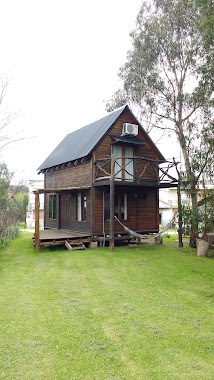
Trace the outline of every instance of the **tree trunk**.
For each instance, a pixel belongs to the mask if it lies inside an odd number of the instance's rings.
[[[177,196],[178,206],[178,244],[180,248],[183,248],[182,232],[183,222],[182,208],[181,199],[181,189],[180,185],[181,181],[180,177],[180,173],[178,169],[177,164],[174,157],[173,156],[173,161],[175,164],[176,171],[178,176]]]
[[[192,172],[188,153],[186,144],[185,139],[183,134],[182,125],[180,125],[178,136],[184,159],[186,175],[187,181],[188,181],[189,189],[185,190],[190,193],[191,200],[192,214],[191,222],[190,235],[190,239],[189,246],[193,248],[196,248],[196,242],[198,235],[198,212],[197,191],[197,180],[193,172]]]
[[[180,248],[183,248],[182,231],[183,218],[182,213],[181,197],[180,184],[180,180],[178,180],[177,194],[178,204],[178,244]]]
[[[194,180],[192,177],[191,189],[191,193],[190,193],[192,205],[192,216],[190,234],[190,239],[189,246],[193,248],[196,248],[196,243],[198,236],[198,209],[197,192],[196,185]]]

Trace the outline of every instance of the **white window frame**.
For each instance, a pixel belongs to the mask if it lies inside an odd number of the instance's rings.
[[[115,165],[114,174],[116,175],[115,178],[116,181],[122,181],[123,179],[130,182],[134,181],[134,176],[133,178],[134,170],[134,165],[132,157],[134,156],[134,151],[133,147],[127,146],[128,147],[123,147],[120,145],[112,145],[112,153],[114,154],[115,158]],[[125,157],[124,161],[125,165],[124,169],[122,169],[123,165],[123,157]]]

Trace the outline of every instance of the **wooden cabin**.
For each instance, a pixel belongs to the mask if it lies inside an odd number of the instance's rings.
[[[159,164],[166,160],[127,105],[94,122],[67,135],[39,167],[39,173],[44,173],[44,191],[45,195],[44,208],[44,225],[45,229],[69,231],[75,231],[93,237],[103,237],[110,234],[110,184],[113,180],[114,202],[114,214],[125,226],[139,233],[153,233],[159,231],[159,201],[158,197],[160,184],[159,173]],[[123,226],[114,219],[113,234],[121,237],[125,232]]]

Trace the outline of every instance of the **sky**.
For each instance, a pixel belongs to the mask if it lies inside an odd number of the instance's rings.
[[[23,140],[8,146],[1,154],[0,159],[6,162],[10,171],[15,173],[15,181],[34,179],[42,179],[42,175],[37,176],[37,169],[44,160],[67,134],[106,115],[105,103],[119,87],[118,72],[120,66],[125,62],[128,50],[131,46],[131,40],[129,34],[135,27],[136,18],[143,0],[89,0],[76,1],[66,0],[0,0],[0,76],[8,78],[9,84],[4,102],[5,106],[12,114],[17,115],[10,127],[15,138],[25,138]]]

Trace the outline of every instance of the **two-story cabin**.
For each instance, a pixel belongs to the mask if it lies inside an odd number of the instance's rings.
[[[44,225],[45,229],[51,229],[67,231],[77,231],[93,237],[101,237],[109,234],[110,207],[110,182],[113,169],[114,193],[114,215],[129,228],[140,233],[159,232],[159,201],[158,196],[160,184],[159,179],[159,164],[166,160],[136,118],[127,105],[94,122],[67,135],[39,167],[39,173],[44,173],[44,182],[45,204]],[[114,225],[114,234],[123,234],[125,229],[115,220]],[[112,157],[115,157],[115,163],[112,167]]]

